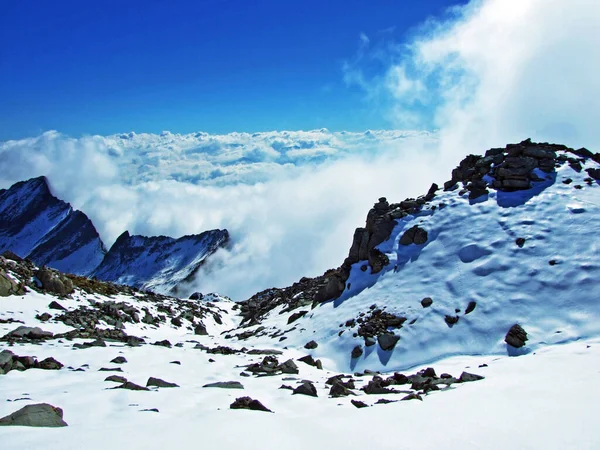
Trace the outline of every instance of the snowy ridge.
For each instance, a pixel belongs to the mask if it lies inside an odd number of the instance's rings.
[[[17,183],[7,190],[0,190],[0,252],[10,250],[22,257],[29,257],[41,265],[48,265],[63,271],[78,274],[87,274],[99,264],[105,253],[104,246],[95,228],[86,215],[79,211],[74,211],[70,205],[58,199],[51,194],[47,181],[43,176],[26,181]]]
[[[178,239],[162,236],[156,237],[130,236],[128,232],[123,233],[113,245],[100,265],[92,274],[99,279],[164,293],[173,291],[180,283],[191,280],[196,272],[206,259],[218,249],[226,244],[229,238],[227,230],[211,230],[198,235],[184,236]]]

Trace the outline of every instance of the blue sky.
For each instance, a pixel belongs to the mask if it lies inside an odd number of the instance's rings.
[[[400,42],[429,16],[441,14],[447,7],[465,1],[433,0],[419,2],[368,0],[289,1],[285,0],[109,1],[84,2],[67,0],[18,2],[3,0],[0,6],[0,140],[22,138],[53,129],[75,136],[86,134],[108,134],[132,130],[139,132],[188,132],[201,130],[213,133],[283,129],[311,129],[325,127],[335,130],[360,130],[391,127],[378,109],[366,101],[362,91],[343,82],[343,63],[356,56],[362,32],[374,42]]]

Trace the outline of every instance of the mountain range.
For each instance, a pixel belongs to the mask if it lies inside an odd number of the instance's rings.
[[[155,237],[131,236],[126,230],[107,251],[92,221],[83,212],[73,209],[71,205],[55,197],[51,192],[48,181],[44,176],[17,183],[5,190],[0,190],[0,253],[9,250],[21,257],[30,259],[38,265],[51,267],[63,272],[86,276],[166,293],[172,291],[180,282],[191,281],[199,268],[211,254],[227,244],[229,237],[227,230],[210,230],[197,235],[184,236],[178,239],[162,236]]]

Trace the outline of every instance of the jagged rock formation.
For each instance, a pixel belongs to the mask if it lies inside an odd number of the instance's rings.
[[[46,177],[40,177],[17,183],[7,190],[0,190],[0,253],[9,250],[22,257],[27,257],[33,260],[39,265],[48,265],[64,272],[79,274],[88,274],[101,262],[105,252],[104,246],[93,224],[84,213],[74,210],[69,204],[58,199],[51,194]]]
[[[38,267],[47,266],[65,273],[88,276],[92,275],[102,280],[128,284],[139,288],[152,289],[165,293],[174,292],[179,283],[190,280],[209,256],[228,242],[229,236],[227,230],[214,230],[177,239],[162,236],[154,237],[130,236],[128,232],[123,233],[108,252],[92,222],[83,212],[75,210],[67,203],[53,196],[45,177],[40,177],[17,183],[7,190],[0,190],[0,253],[10,251],[20,257],[32,260]],[[0,292],[18,293],[19,291],[0,272]],[[57,293],[65,295],[66,291]]]
[[[190,281],[209,256],[228,242],[229,236],[227,230],[212,230],[196,235],[184,236],[178,239],[162,236],[157,237],[131,236],[128,232],[124,232],[113,245],[98,268],[92,274],[99,279],[161,292],[173,292],[177,285],[186,281]]]

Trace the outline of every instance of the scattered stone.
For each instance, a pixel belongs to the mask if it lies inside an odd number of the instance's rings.
[[[317,392],[317,390],[313,383],[306,381],[305,381],[293,390],[293,394],[300,394],[314,397],[318,397]]]
[[[171,361],[170,364],[181,365],[181,362],[179,361]]]
[[[197,323],[194,329],[194,333],[197,335],[208,335],[208,333],[207,329],[203,323]]]
[[[161,379],[153,377],[150,377],[146,383],[146,387],[150,387],[167,388],[180,387],[177,384],[165,381]]]
[[[474,301],[470,301],[465,311],[465,315],[470,314],[476,307],[477,303]]]
[[[355,406],[357,408],[364,408],[369,406],[365,403],[361,401],[355,400],[351,400],[351,404]]]
[[[49,404],[44,403],[40,404],[28,405],[13,413],[0,419],[0,426],[19,426],[42,427],[64,427],[69,425],[63,420],[63,412],[61,408],[55,407]]]
[[[3,339],[10,338],[24,338],[34,340],[40,340],[51,339],[53,336],[53,332],[45,331],[38,327],[19,326],[7,334]]]
[[[363,350],[361,346],[359,345],[358,345],[354,347],[351,353],[351,358],[356,359],[354,358],[358,358],[363,355]]]
[[[288,325],[294,322],[307,314],[308,312],[307,310],[303,310],[303,311],[296,312],[289,316],[287,323]]]
[[[152,408],[148,409],[143,409],[139,411],[141,412],[154,412],[159,413],[159,410],[156,408]]]
[[[104,368],[100,368],[99,371],[108,372],[122,372],[124,371],[120,368],[106,368],[102,367]]]
[[[110,376],[106,377],[104,381],[115,382],[125,384],[123,383],[127,383],[128,380],[124,377],[116,375],[112,375]]]
[[[113,363],[118,364],[123,364],[128,362],[126,358],[122,356],[118,356],[116,357],[109,362]]]
[[[314,349],[318,347],[318,343],[313,340],[310,341],[304,345],[304,348],[309,350]]]
[[[279,389],[288,390],[292,390],[292,392],[294,388],[288,385],[286,385],[282,384],[279,388]]]
[[[420,394],[416,393],[411,393],[402,398],[401,401],[415,400],[419,400],[421,401],[423,400]]]
[[[127,381],[122,384],[110,389],[123,389],[135,391],[149,391],[148,387],[143,387],[132,382],[128,381]]]
[[[45,370],[60,370],[64,365],[52,357],[48,357],[37,364],[36,367]]]
[[[391,403],[396,402],[395,400],[391,400],[382,398],[383,399],[379,399],[374,403],[377,404],[387,404]]]
[[[527,239],[520,237],[518,238],[517,238],[515,242],[518,247],[521,248],[523,247]]]
[[[48,306],[49,309],[64,311],[68,311],[66,310],[68,309],[58,303],[57,301],[52,301]]]
[[[459,316],[454,316],[446,315],[444,319],[446,323],[449,327],[451,327],[456,324],[459,320]]]
[[[431,306],[433,302],[433,301],[430,297],[426,297],[421,300],[421,304],[423,308],[427,308]]]
[[[388,333],[387,334],[383,334],[378,336],[378,342],[380,347],[385,351],[389,351],[393,349],[398,341],[400,340],[400,337],[394,334]]]
[[[169,341],[165,339],[165,340],[155,342],[151,345],[166,347],[167,348],[171,348],[172,346],[173,345]]]
[[[527,333],[519,324],[515,324],[510,328],[505,337],[505,342],[512,347],[519,348],[523,347],[528,339]]]
[[[264,406],[260,401],[253,399],[249,397],[239,397],[230,405],[230,409],[245,409],[262,411],[269,412],[273,412]]]
[[[331,388],[330,387],[329,395],[334,398],[336,398],[351,395],[355,395],[355,393],[353,392],[341,382],[339,380],[338,382],[334,382]]]
[[[216,382],[207,384],[202,387],[207,388],[211,388],[209,387],[228,389],[244,389],[244,387],[240,382],[236,381],[229,381],[225,382]]]
[[[469,382],[476,381],[484,379],[484,377],[476,374],[472,374],[467,372],[462,372],[461,376],[459,377],[459,381],[462,382]]]
[[[51,319],[52,317],[52,315],[46,312],[45,313],[36,315],[36,319],[41,320],[39,321],[45,322]]]
[[[89,342],[80,343],[76,343],[72,346],[75,348],[81,349],[85,349],[93,347],[105,347],[107,346],[104,340],[100,339],[96,339],[96,340]]]
[[[404,233],[400,239],[399,243],[406,246],[413,244],[417,245],[421,245],[427,242],[428,236],[427,231],[417,225],[415,225],[404,232]]]

